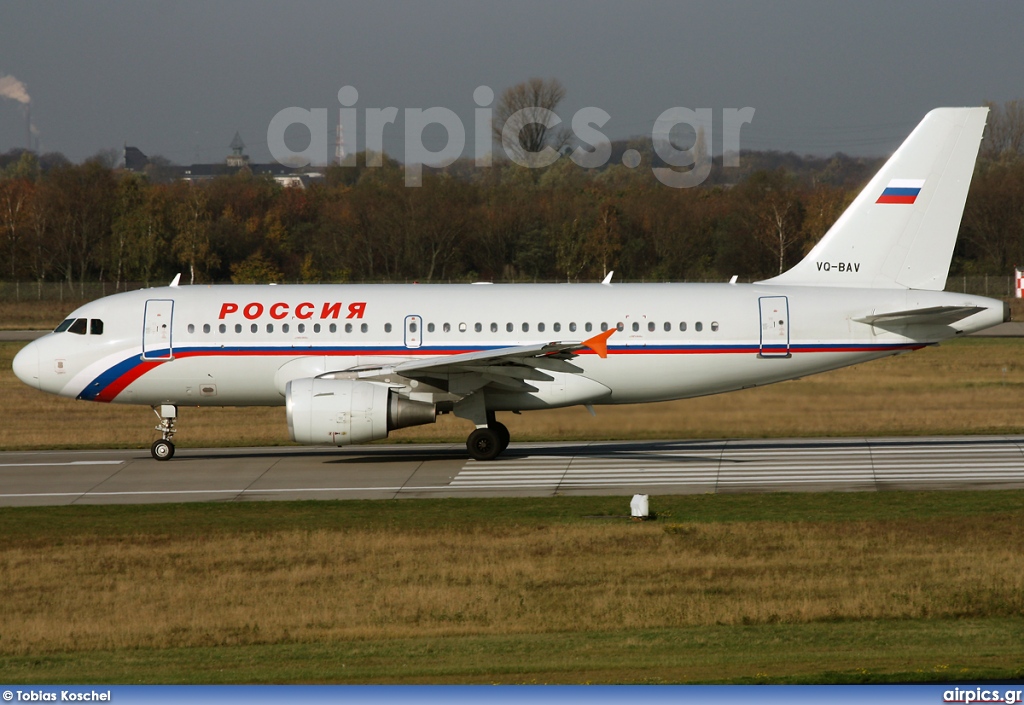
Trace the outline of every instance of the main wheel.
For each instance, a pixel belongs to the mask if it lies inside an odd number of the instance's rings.
[[[499,453],[504,452],[507,448],[510,442],[510,433],[507,427],[503,424],[499,422],[494,422],[493,424],[489,424],[489,428],[493,430],[498,434],[500,445]]]
[[[467,448],[470,456],[474,459],[480,461],[485,461],[492,460],[501,452],[502,448],[501,439],[496,431],[488,427],[475,429],[470,435],[467,441]]]
[[[173,443],[166,440],[161,439],[154,442],[151,447],[151,453],[154,459],[161,461],[168,460],[174,456],[175,447]]]

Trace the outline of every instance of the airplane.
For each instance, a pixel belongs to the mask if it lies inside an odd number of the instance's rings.
[[[479,462],[494,459],[509,446],[510,434],[496,412],[663,401],[714,394],[779,382],[922,348],[1009,321],[1009,306],[1000,300],[943,291],[986,119],[987,108],[941,108],[930,111],[807,256],[784,274],[759,282],[632,284],[572,284],[340,285],[178,286],[145,289],[108,296],[75,309],[54,331],[25,346],[14,359],[13,370],[22,381],[45,392],[87,401],[151,406],[160,420],[151,453],[158,461],[172,458],[179,407],[285,405],[290,437],[297,443],[342,446],[386,438],[391,430],[434,422],[438,414],[452,413],[474,425],[467,439],[468,455]]]

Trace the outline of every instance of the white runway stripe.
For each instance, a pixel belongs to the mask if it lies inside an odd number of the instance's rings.
[[[855,440],[823,447],[812,442],[792,444],[736,442],[617,453],[615,448],[592,447],[586,455],[562,456],[540,455],[485,462],[469,461],[451,482],[453,489],[537,488],[634,487],[676,485],[721,488],[833,485],[837,488],[875,486],[901,482],[929,484],[1024,483],[1024,452],[1015,442],[877,442]]]

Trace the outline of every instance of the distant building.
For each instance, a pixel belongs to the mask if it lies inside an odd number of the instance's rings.
[[[283,186],[304,188],[316,180],[324,177],[324,170],[293,168],[276,163],[262,164],[253,164],[245,152],[245,144],[237,131],[229,147],[231,151],[223,163],[201,164],[167,167],[167,172],[171,178],[194,182],[204,181],[223,176],[230,176],[245,170],[257,176],[268,176]],[[127,171],[143,173],[150,164],[149,158],[138,148],[125,145],[124,150],[124,167]]]
[[[149,164],[149,159],[142,151],[135,147],[125,145],[123,155],[124,165],[124,169],[131,172],[143,172]]]

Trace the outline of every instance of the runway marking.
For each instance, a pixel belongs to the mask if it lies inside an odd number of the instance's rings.
[[[104,460],[102,461],[83,461],[61,462],[25,463],[8,463],[0,464],[0,467],[45,467],[68,466],[86,466],[109,465],[117,465],[124,464],[125,461]]]
[[[1017,443],[935,443],[848,441],[827,441],[831,447],[816,448],[812,443],[769,445],[751,448],[747,442],[615,454],[615,450],[602,457],[537,455],[486,462],[468,461],[450,485],[460,489],[572,489],[612,487],[680,486],[718,488],[801,486],[830,483],[845,487],[881,486],[896,482],[941,483],[1024,482],[1024,455]]]

